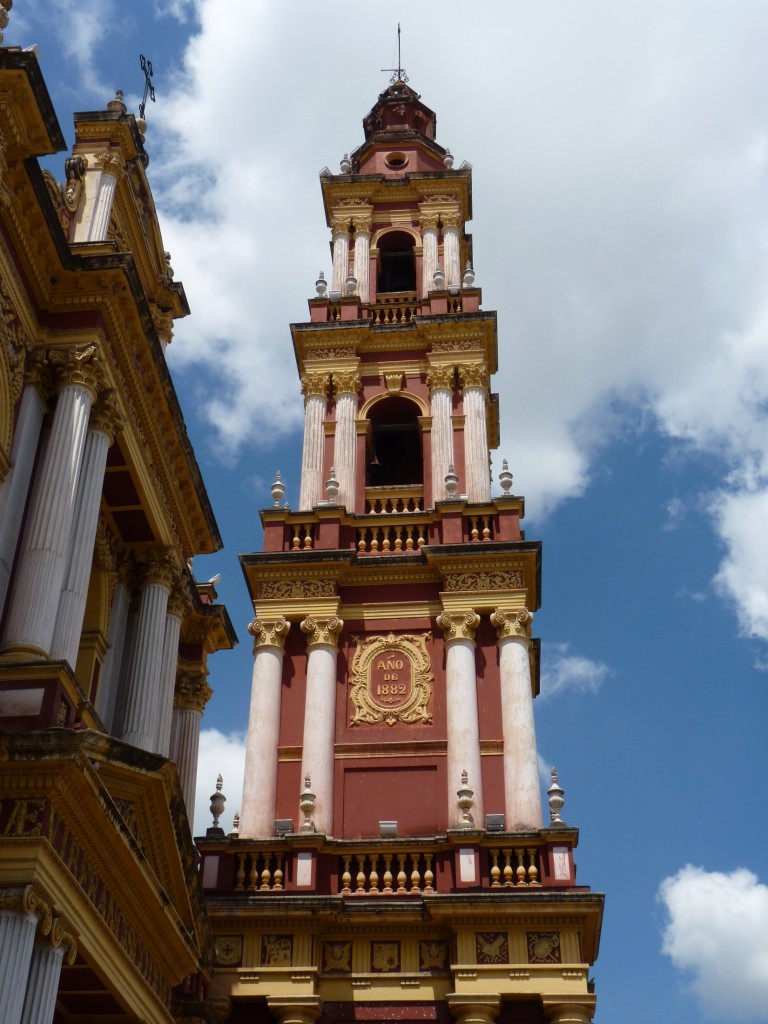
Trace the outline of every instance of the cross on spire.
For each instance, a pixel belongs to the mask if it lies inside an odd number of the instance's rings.
[[[155,91],[151,81],[153,74],[153,69],[151,61],[146,60],[145,56],[141,53],[140,58],[140,65],[145,77],[143,97],[138,109],[140,118],[144,119],[147,97],[149,96],[152,102],[155,102]]]
[[[401,30],[400,23],[397,24],[397,47],[398,51],[397,58],[397,68],[381,69],[382,72],[393,72],[389,83],[394,84],[399,81],[405,83],[409,81],[407,74],[402,66],[401,57]]]

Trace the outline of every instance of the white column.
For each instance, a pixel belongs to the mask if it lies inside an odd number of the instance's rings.
[[[420,219],[422,238],[422,297],[426,297],[430,291],[434,289],[433,276],[438,266],[438,240],[437,213],[422,214]]]
[[[111,399],[102,396],[93,411],[84,449],[73,518],[74,527],[71,531],[68,562],[59,603],[51,646],[50,655],[53,660],[66,660],[72,667],[76,663],[92,567],[93,555],[107,455],[115,428],[115,411]]]
[[[346,507],[349,512],[355,512],[357,446],[356,419],[358,404],[359,379],[356,372],[333,372],[333,382],[336,393],[336,429],[334,441],[334,466],[339,484],[337,503]]]
[[[171,729],[179,651],[179,640],[184,607],[183,595],[176,593],[175,587],[169,602],[166,618],[159,692],[159,719],[156,752],[165,757],[170,757]]]
[[[443,234],[444,272],[447,287],[460,285],[462,281],[460,262],[460,231],[461,223],[459,211],[443,215]]]
[[[541,799],[533,709],[533,701],[529,651],[532,616],[526,609],[508,612],[498,608],[491,616],[491,622],[497,629],[500,669],[500,685],[504,750],[505,818],[507,832],[523,828],[542,828]]]
[[[370,236],[371,228],[370,219],[365,220],[356,216],[355,221],[356,229],[354,247],[354,276],[357,281],[357,293],[362,303],[370,302],[370,289],[369,285],[370,267]]]
[[[276,812],[278,753],[284,644],[291,625],[283,618],[269,621],[255,619],[247,628],[254,637],[254,665],[245,761],[244,785],[240,819],[240,838],[268,838],[273,836]]]
[[[175,569],[169,555],[152,558],[148,566],[147,576],[142,586],[131,661],[126,684],[126,702],[121,737],[125,741],[148,751],[156,751],[159,733],[161,674],[165,634],[167,604],[175,573]]]
[[[10,469],[0,489],[0,615],[4,607],[8,589],[10,574],[14,559],[23,515],[45,410],[45,402],[38,388],[30,382],[25,386],[21,399],[10,455]]]
[[[465,464],[468,501],[479,503],[490,501],[490,474],[487,426],[487,375],[484,367],[478,364],[460,366],[460,380],[463,390],[463,401],[465,420]]]
[[[49,655],[69,547],[77,489],[91,405],[96,387],[94,345],[62,355],[62,375],[66,383],[59,393],[47,448],[24,536],[4,633],[4,650],[32,657],[45,657]]]
[[[430,393],[432,420],[431,445],[432,473],[432,498],[433,504],[446,498],[445,479],[450,465],[455,464],[453,429],[452,425],[454,369],[452,365],[429,368],[428,381]]]
[[[102,241],[107,239],[113,201],[117,183],[117,177],[123,167],[123,161],[119,154],[105,151],[96,155],[95,161],[101,170],[94,204],[91,211],[90,221],[86,228],[86,241]],[[90,185],[91,175],[86,173],[86,182]],[[79,241],[84,239],[75,238]]]
[[[50,905],[38,896],[31,885],[26,887],[0,889],[0,1018],[4,1024],[19,1024],[22,1012],[33,953],[38,919],[44,934],[50,932],[52,925],[52,915]]]
[[[311,787],[316,796],[313,820],[317,832],[332,835],[333,825],[334,757],[337,672],[338,635],[343,627],[343,621],[335,616],[324,619],[308,618],[301,622],[301,630],[307,634],[308,656],[301,775],[302,783],[308,774],[311,779]]]
[[[20,1024],[52,1024],[62,964],[65,952],[65,942],[68,947],[68,963],[74,962],[76,948],[74,938],[61,930],[57,920],[53,926],[51,941],[42,941],[35,944],[28,978],[27,989]]]
[[[191,828],[193,824],[201,721],[204,707],[212,693],[202,671],[199,676],[181,676],[177,683],[171,730],[170,755],[175,762]]]
[[[325,434],[324,426],[327,404],[327,395],[328,375],[319,373],[308,373],[302,377],[302,391],[305,397],[305,412],[299,510],[304,511],[310,510],[324,498],[323,463]]]
[[[458,827],[462,820],[462,812],[458,805],[457,792],[461,785],[462,771],[468,772],[468,787],[474,791],[471,815],[477,828],[485,827],[477,697],[477,679],[475,653],[475,631],[481,619],[473,609],[460,612],[444,612],[436,618],[438,626],[443,630],[446,655],[447,767],[448,828]]]
[[[349,233],[348,218],[346,222],[334,222],[332,229],[333,255],[332,282],[331,291],[343,293],[344,283],[348,275],[349,251]]]
[[[108,732],[112,732],[115,722],[115,715],[118,691],[118,685],[123,656],[130,602],[130,595],[125,580],[118,579],[112,600],[109,622],[108,642],[108,650],[101,668],[95,703],[96,711]]]

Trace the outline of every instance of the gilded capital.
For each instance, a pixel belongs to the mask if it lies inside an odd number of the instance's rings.
[[[95,162],[103,172],[114,177],[118,176],[124,165],[124,161],[122,157],[119,153],[108,150],[103,150],[96,154],[94,158]]]
[[[248,626],[248,631],[254,638],[253,651],[256,655],[258,648],[270,646],[284,650],[285,642],[291,625],[283,616],[272,620],[266,620],[254,619]]]
[[[438,616],[436,621],[439,628],[443,631],[445,642],[456,640],[466,640],[475,641],[475,632],[481,621],[480,617],[472,608],[464,612],[443,612]]]
[[[168,600],[167,607],[167,614],[182,619],[191,606],[192,600],[189,592],[188,581],[186,575],[179,575],[174,581]]]
[[[303,395],[307,398],[313,396],[327,397],[329,377],[327,373],[308,372],[301,377],[301,390]]]
[[[177,673],[174,697],[174,707],[179,709],[194,710],[202,713],[213,692],[207,681],[205,673],[192,674],[186,673]]]
[[[318,645],[338,646],[338,637],[344,625],[343,620],[334,615],[323,619],[308,617],[300,623],[300,628],[307,636],[307,650]]]
[[[333,215],[331,226],[332,235],[335,237],[339,235],[348,235],[351,218],[349,212],[345,211],[342,213]]]
[[[487,389],[488,385],[488,374],[485,365],[481,363],[475,363],[473,364],[463,364],[459,365],[459,379],[462,388],[477,387]]]
[[[359,377],[356,371],[335,371],[332,376],[334,388],[337,395],[342,394],[351,394],[355,396],[359,393],[361,386]]]
[[[96,344],[90,343],[65,349],[51,349],[48,355],[49,361],[54,370],[59,388],[77,385],[87,388],[96,396],[103,383],[103,376],[99,362]]]
[[[529,639],[532,634],[532,627],[533,615],[529,610],[524,608],[517,611],[507,611],[498,607],[490,616],[490,622],[496,628],[498,640],[514,637]]]
[[[444,229],[453,229],[458,230],[461,226],[461,216],[459,210],[454,210],[441,213],[441,220]]]
[[[422,231],[428,229],[437,230],[440,218],[439,211],[435,210],[424,210],[420,213],[419,222]]]
[[[145,571],[144,584],[158,584],[167,588],[169,592],[177,583],[181,575],[180,570],[173,556],[171,547],[163,549],[157,549],[150,552],[145,563]]]
[[[352,216],[352,223],[357,234],[370,235],[372,224],[372,207],[365,210],[355,211]]]
[[[107,435],[111,442],[120,429],[122,421],[117,407],[115,390],[110,388],[101,393],[90,414],[89,429],[101,432]]]
[[[43,399],[47,400],[55,390],[51,376],[51,370],[46,351],[38,349],[31,353],[24,382],[36,388]]]
[[[454,365],[432,366],[427,373],[427,383],[431,394],[435,391],[441,389],[453,390],[454,382]]]

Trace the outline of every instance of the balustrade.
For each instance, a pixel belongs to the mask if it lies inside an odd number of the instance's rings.
[[[419,487],[402,487],[398,488],[367,488],[365,493],[366,507],[366,514],[411,514],[415,512],[423,512],[423,489]]]
[[[515,847],[490,849],[491,866],[490,870],[491,888],[532,887],[540,887],[538,863],[538,850],[534,847]]]
[[[275,852],[260,850],[237,852],[237,865],[234,891],[261,892],[271,892],[282,891],[284,887],[284,855],[282,851]]]
[[[421,523],[391,524],[373,525],[369,527],[358,527],[358,541],[357,548],[360,553],[383,554],[399,554],[419,551],[425,543],[426,522]]]
[[[492,515],[472,515],[465,518],[465,533],[468,541],[472,542],[489,541],[493,539],[493,519]]]
[[[433,862],[433,853],[403,852],[379,852],[374,851],[341,856],[341,880],[340,893],[347,895],[403,895],[435,892]]]
[[[292,533],[291,550],[308,550],[313,548],[313,524],[309,523],[294,523],[290,526]]]

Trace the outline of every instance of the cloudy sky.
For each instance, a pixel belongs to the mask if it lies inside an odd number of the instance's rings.
[[[263,0],[16,0],[5,42],[35,44],[67,139],[73,110],[101,109],[120,86],[134,111],[141,96],[140,51],[153,61],[158,102],[148,105],[150,176],[176,274],[185,284],[194,316],[179,324],[168,356],[227,548],[195,566],[201,579],[222,572],[221,591],[243,640],[236,654],[213,659],[207,732],[203,736],[198,831],[208,824],[204,798],[222,771],[230,816],[238,804],[249,691],[248,601],[235,555],[260,547],[259,515],[277,467],[297,496],[302,409],[287,324],[303,319],[318,270],[331,270],[317,172],[362,142],[361,120],[388,79],[379,69],[393,66],[397,20],[403,23],[403,64],[424,101],[438,112],[438,140],[474,167],[474,256],[485,307],[498,309],[502,448],[527,503],[527,535],[544,539],[544,603],[535,625],[543,643],[544,675],[537,720],[542,760],[557,765],[566,794],[565,819],[581,828],[578,880],[608,894],[601,955],[595,970],[599,1023],[768,1021],[768,895],[766,867],[765,741],[768,667],[768,5],[764,0],[531,0],[389,4]]]

